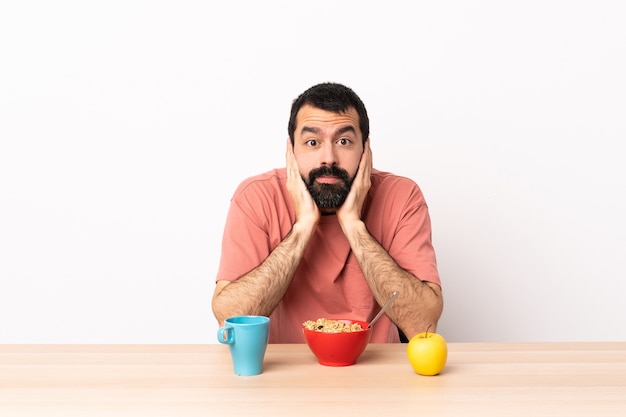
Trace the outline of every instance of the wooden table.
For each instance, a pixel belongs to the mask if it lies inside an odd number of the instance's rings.
[[[450,343],[448,363],[443,373],[432,378],[414,374],[406,357],[406,344],[370,344],[356,365],[336,368],[319,365],[305,345],[270,345],[266,354],[264,373],[258,376],[244,377],[234,375],[227,345],[0,345],[0,416],[12,417],[27,416],[181,416],[378,416],[529,416],[534,417],[557,416],[626,416],[626,342],[604,343]]]

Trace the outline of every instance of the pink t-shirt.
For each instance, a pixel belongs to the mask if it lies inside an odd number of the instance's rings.
[[[280,303],[270,317],[270,343],[304,343],[302,325],[303,321],[321,318],[338,319],[345,318],[369,321],[381,310],[366,282],[335,215],[322,217],[289,287]],[[220,263],[217,280],[234,281],[259,265],[290,231],[295,220],[295,211],[286,186],[286,170],[282,168],[246,179],[239,185],[232,199],[225,226]],[[370,192],[364,206],[362,218],[371,234],[400,266],[421,280],[440,284],[435,255],[431,239],[431,225],[427,205],[419,187],[410,179],[372,169]],[[399,342],[397,327],[384,314],[374,326],[371,342]]]

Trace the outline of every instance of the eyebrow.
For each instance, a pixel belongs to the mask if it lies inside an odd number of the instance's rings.
[[[338,135],[348,132],[351,132],[355,134],[356,134],[356,130],[353,125],[349,125],[342,127],[339,129],[333,134]],[[301,129],[301,134],[307,132],[316,134],[320,134],[321,132],[320,128],[305,126]]]

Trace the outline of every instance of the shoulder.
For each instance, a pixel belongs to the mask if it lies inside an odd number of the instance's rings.
[[[231,199],[230,212],[237,221],[250,221],[265,231],[278,226],[280,230],[291,228],[295,216],[293,206],[286,184],[286,168],[272,170],[246,178],[237,187]]]
[[[269,193],[281,191],[285,188],[286,180],[286,168],[278,168],[266,172],[249,177],[240,182],[234,193],[234,198],[251,193],[253,194],[260,193]]]
[[[413,207],[426,206],[426,201],[421,189],[413,179],[392,173],[373,169],[371,176],[371,186],[369,194],[373,204],[380,204],[388,206],[403,207]]]
[[[422,191],[416,182],[410,178],[389,172],[373,169],[371,174],[372,190],[376,193],[382,193],[386,195],[390,193],[393,194],[399,193],[403,195],[407,195],[422,196]]]

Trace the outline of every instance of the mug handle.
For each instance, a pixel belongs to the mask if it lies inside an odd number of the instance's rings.
[[[234,343],[234,335],[233,328],[230,326],[223,326],[225,327],[220,327],[217,332],[217,338],[220,343],[225,344],[230,344]]]

